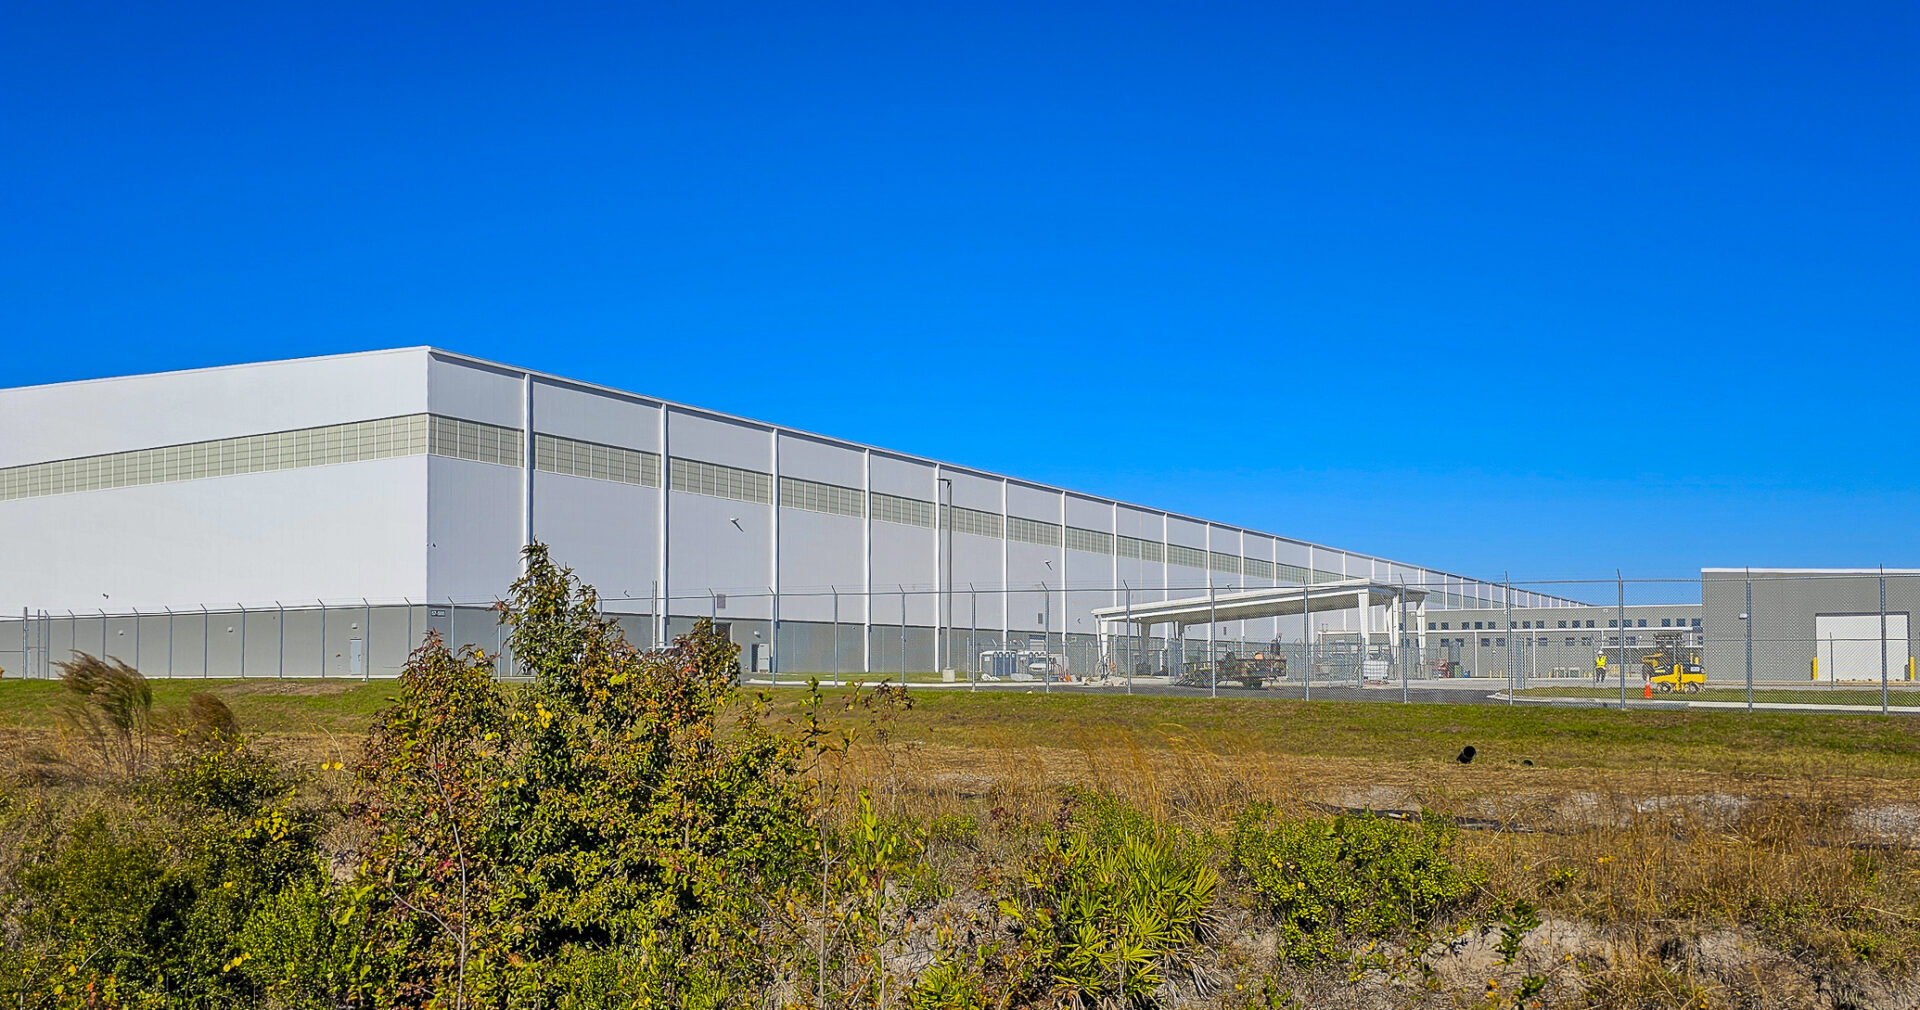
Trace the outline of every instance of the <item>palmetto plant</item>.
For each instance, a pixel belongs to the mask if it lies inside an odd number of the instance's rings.
[[[1033,926],[1052,947],[1052,982],[1060,995],[1082,1002],[1110,1005],[1152,1005],[1152,996],[1183,949],[1200,939],[1219,879],[1198,847],[1177,832],[1127,818],[1093,829],[1082,827],[1050,836],[1045,861],[1030,874],[1028,883],[1034,895]]]

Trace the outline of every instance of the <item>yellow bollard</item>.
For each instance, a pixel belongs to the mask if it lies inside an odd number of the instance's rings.
[[[1818,659],[1817,654],[1812,658],[1811,665],[1811,675],[1810,679],[1816,681],[1819,679],[1818,674]]]

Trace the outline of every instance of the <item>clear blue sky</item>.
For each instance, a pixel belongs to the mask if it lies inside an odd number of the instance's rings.
[[[1250,526],[1486,576],[1686,575],[1701,565],[1919,565],[1920,351],[1920,6],[1885,4],[872,4],[112,4],[18,0],[0,12],[0,385],[425,343]]]

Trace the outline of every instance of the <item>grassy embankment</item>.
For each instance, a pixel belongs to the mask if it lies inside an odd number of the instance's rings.
[[[1537,940],[1529,958],[1484,970],[1505,979],[1574,957],[1585,975],[1560,993],[1596,1005],[1747,1005],[1746,976],[1758,987],[1803,987],[1848,963],[1871,963],[1888,978],[1904,977],[1920,948],[1920,873],[1911,782],[1920,775],[1920,724],[1909,718],[1846,714],[1633,711],[1020,693],[920,692],[907,710],[885,714],[836,705],[828,691],[830,720],[861,740],[837,776],[845,786],[870,788],[888,813],[914,821],[977,824],[979,833],[938,857],[936,870],[961,886],[983,867],[1012,859],[984,826],[1005,818],[1045,824],[1069,784],[1100,789],[1160,819],[1216,836],[1250,803],[1264,801],[1308,814],[1337,808],[1431,811],[1467,824],[1460,856],[1487,870],[1478,915],[1524,903],[1548,919],[1595,931],[1564,941]],[[390,682],[155,680],[156,710],[177,709],[195,691],[210,691],[226,701],[240,725],[298,765],[354,758],[371,717],[394,691]],[[0,680],[0,757],[32,761],[34,750],[57,750],[63,737],[58,684]],[[1674,950],[1675,938],[1752,938],[1732,968]],[[798,718],[803,690],[782,688],[772,698],[775,718]],[[1472,765],[1455,760],[1467,744],[1478,752]],[[1303,996],[1321,984],[1303,976]]]

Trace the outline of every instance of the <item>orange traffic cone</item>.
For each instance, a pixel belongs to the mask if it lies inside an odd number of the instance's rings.
[[[1650,699],[1653,697],[1653,690],[1650,682],[1645,684],[1644,691],[1644,697]]]

